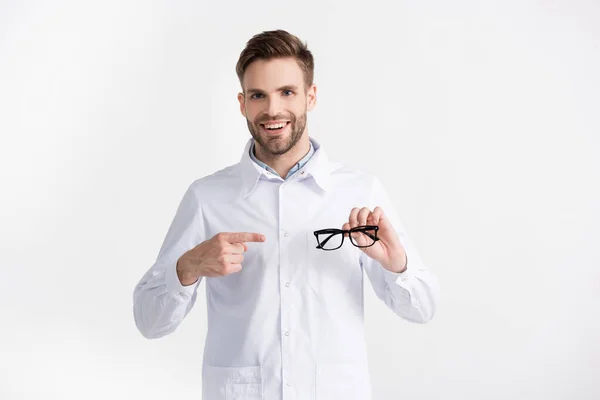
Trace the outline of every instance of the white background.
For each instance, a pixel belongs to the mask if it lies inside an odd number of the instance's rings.
[[[393,315],[367,285],[366,326],[375,399],[600,399],[600,303],[599,298],[600,184],[600,3],[596,1],[405,1],[381,3],[247,1],[234,3],[207,1],[14,1],[0,1],[0,218],[0,399],[127,399],[200,398],[201,359],[206,327],[204,283],[195,308],[175,333],[156,341],[145,340],[137,331],[132,317],[132,295],[135,284],[153,263],[183,193],[192,181],[238,161],[249,133],[238,108],[235,63],[248,38],[264,30],[284,28],[307,42],[315,57],[319,104],[309,115],[309,131],[335,159],[374,173],[382,180],[422,258],[440,279],[442,296],[437,315],[429,325],[410,324]]]

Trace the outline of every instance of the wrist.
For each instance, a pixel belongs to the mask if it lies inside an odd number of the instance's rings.
[[[392,265],[386,266],[384,266],[384,268],[392,272],[397,273],[402,273],[406,271],[407,269],[407,262],[408,262],[406,253],[404,250],[403,255],[397,258],[401,261],[398,262],[396,260]]]
[[[177,262],[176,269],[177,275],[180,282],[183,286],[187,286],[191,285],[196,282],[198,278],[193,275],[190,271],[190,269],[185,261],[180,258]]]

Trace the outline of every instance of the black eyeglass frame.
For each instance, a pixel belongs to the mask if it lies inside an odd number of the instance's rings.
[[[318,230],[313,232],[317,241],[318,246],[317,244],[316,248],[321,250],[328,251],[336,250],[342,247],[346,233],[350,236],[350,241],[355,247],[364,248],[373,246],[376,242],[380,240],[377,236],[377,232],[379,227],[375,225],[365,225],[352,228],[349,230],[345,230],[333,228],[324,229]],[[355,232],[359,232],[364,234],[373,239],[373,243],[365,246],[360,246],[355,244],[350,234]],[[338,247],[330,249],[323,248],[324,245],[333,237],[338,234],[342,234],[342,239],[340,244]],[[320,243],[318,235],[321,234],[329,234],[332,235],[328,237],[322,242]],[[375,235],[365,231],[375,230]]]

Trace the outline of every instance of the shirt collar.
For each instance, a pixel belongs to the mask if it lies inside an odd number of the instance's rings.
[[[323,192],[329,191],[331,184],[331,169],[329,160],[325,151],[317,141],[313,137],[308,137],[314,149],[314,153],[301,169],[301,171],[305,171],[307,175],[312,177]],[[242,182],[242,196],[247,197],[253,192],[261,176],[266,174],[267,170],[263,168],[253,161],[249,153],[255,140],[251,137],[246,144],[240,161],[238,165]],[[301,173],[296,173],[294,178],[289,179],[296,179]]]
[[[286,180],[288,179],[305,165],[315,152],[312,142],[309,142],[310,145],[309,152],[289,170],[288,174],[285,178]],[[256,142],[252,141],[250,146],[249,153],[251,159],[261,167],[278,176],[279,174],[269,166],[263,162],[257,159],[254,154]]]

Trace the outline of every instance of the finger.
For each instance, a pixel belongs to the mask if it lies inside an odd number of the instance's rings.
[[[227,254],[223,257],[224,259],[225,265],[232,264],[239,264],[244,260],[244,256],[241,254]]]
[[[247,252],[247,246],[243,243],[235,243],[231,244],[228,244],[223,247],[223,252],[229,254],[243,254],[246,250]]]
[[[358,214],[360,210],[360,209],[356,207],[352,209],[349,216],[349,223],[351,228],[353,228],[357,226],[358,224]]]
[[[383,218],[384,218],[384,213],[381,207],[377,206],[376,206],[372,214],[372,216],[373,224],[376,225],[378,224],[380,219]]]
[[[251,242],[262,242],[266,239],[264,235],[258,233],[240,232],[224,232],[217,234],[222,239],[228,243]]]
[[[228,264],[228,265],[212,271],[210,276],[217,277],[225,276],[228,275],[241,271],[243,265],[239,264]]]
[[[242,270],[242,265],[240,264],[231,264],[227,269],[227,275],[239,272]]]
[[[240,271],[242,267],[241,263],[242,263],[244,258],[243,255],[227,254],[220,256],[218,264],[213,267],[215,273],[219,276],[223,276]]]
[[[344,223],[341,229],[343,230],[347,230],[351,229],[350,225],[347,221],[346,223]],[[346,233],[343,234],[345,235],[343,236],[348,237],[348,234]]]
[[[358,224],[362,226],[367,224],[367,219],[369,215],[371,212],[369,208],[365,207],[364,207],[359,211],[358,215],[357,220],[358,218]]]

